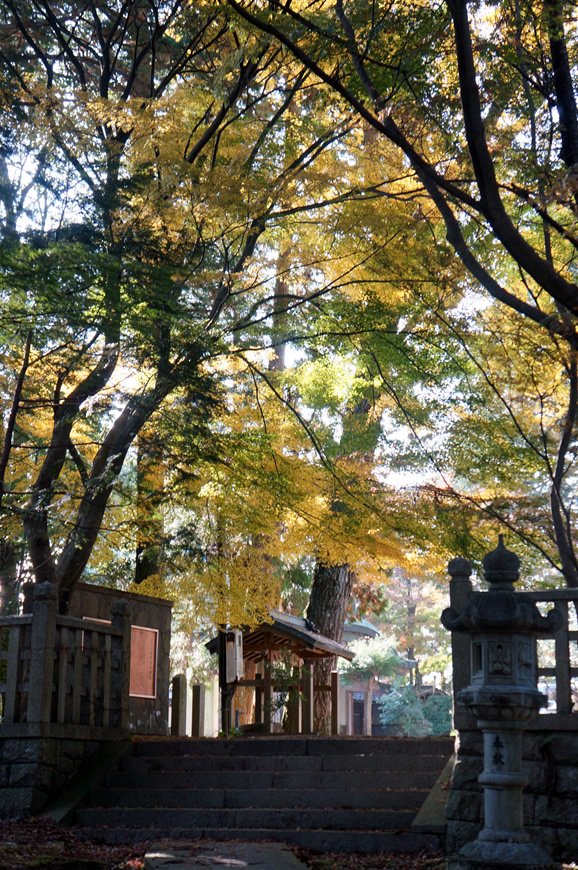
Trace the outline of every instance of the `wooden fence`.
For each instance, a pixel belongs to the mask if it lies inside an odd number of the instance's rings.
[[[0,693],[2,725],[33,723],[52,725],[87,726],[96,729],[127,729],[129,713],[129,677],[131,626],[126,603],[118,602],[112,608],[112,624],[59,615],[57,590],[51,583],[44,583],[35,588],[32,613],[0,618]]]

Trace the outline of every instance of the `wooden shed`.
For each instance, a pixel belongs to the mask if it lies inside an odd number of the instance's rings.
[[[313,733],[313,714],[315,693],[331,692],[332,733],[338,733],[338,720],[339,676],[337,671],[332,672],[330,685],[314,685],[313,663],[320,659],[337,656],[351,660],[354,653],[344,645],[322,635],[305,619],[271,609],[269,621],[242,632],[242,645],[245,677],[228,684],[221,678],[223,709],[237,689],[251,689],[252,702],[245,707],[250,710],[241,726],[241,731],[268,734],[281,729],[281,714],[285,733]],[[207,643],[210,653],[219,653],[219,636]],[[219,673],[225,673],[222,665]],[[221,651],[226,646],[222,642]]]

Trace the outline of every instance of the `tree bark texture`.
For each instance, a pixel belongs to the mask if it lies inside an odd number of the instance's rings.
[[[164,471],[162,461],[162,450],[159,444],[140,436],[137,441],[137,536],[134,583],[139,584],[154,575],[160,575],[162,571],[163,526],[162,505],[164,494]]]
[[[0,539],[0,615],[7,613],[9,608],[15,604],[15,594],[18,582],[17,567],[17,553],[15,543],[7,539]]]
[[[347,564],[333,565],[318,561],[315,569],[309,605],[307,611],[307,618],[322,635],[338,642],[342,641],[345,619],[351,596],[355,573]],[[330,692],[316,692],[314,707],[314,729],[316,733],[330,734],[331,714]],[[337,663],[334,656],[317,661],[314,666],[314,685],[330,686],[331,672]]]

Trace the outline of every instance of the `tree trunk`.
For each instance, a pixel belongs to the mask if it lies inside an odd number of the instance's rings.
[[[0,615],[5,615],[16,605],[16,590],[18,582],[17,567],[17,552],[16,547],[10,539],[0,540]]]
[[[347,564],[339,565],[329,565],[318,561],[315,570],[307,614],[307,618],[321,634],[340,643],[343,636],[344,624],[353,586],[354,572]],[[316,733],[326,734],[330,733],[331,713],[330,692],[319,692],[315,694],[314,713],[314,729]],[[336,661],[334,656],[317,661],[314,666],[314,685],[330,686],[331,672],[335,667]]]
[[[144,438],[139,438],[137,446],[137,533],[135,571],[134,581],[137,585],[152,576],[162,574],[163,523],[162,506],[164,494],[164,471],[162,461],[162,452],[159,446]]]
[[[569,468],[568,453],[574,439],[578,412],[578,361],[576,353],[572,352],[566,368],[569,386],[567,411],[563,420],[562,430],[555,463],[552,473],[552,482],[550,496],[551,514],[556,544],[559,552],[562,571],[569,588],[578,588],[578,564],[574,548],[571,509],[565,504],[564,493],[564,480]]]
[[[367,737],[372,735],[372,715],[373,695],[375,683],[375,677],[371,676],[366,684],[364,704],[364,733]]]

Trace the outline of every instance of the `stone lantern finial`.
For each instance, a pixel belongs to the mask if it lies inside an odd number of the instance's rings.
[[[485,578],[491,589],[502,589],[513,590],[513,584],[519,580],[520,560],[517,555],[505,547],[502,534],[500,534],[498,546],[484,557],[483,562],[484,572]]]

